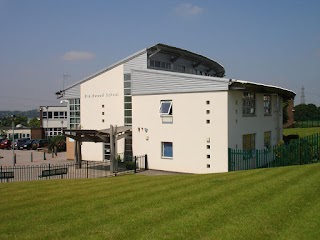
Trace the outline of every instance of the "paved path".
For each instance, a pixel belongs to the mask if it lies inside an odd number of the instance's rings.
[[[33,165],[48,164],[71,163],[74,161],[67,160],[66,157],[66,152],[59,152],[58,151],[57,156],[52,157],[52,153],[47,153],[45,154],[46,160],[44,160],[44,154],[42,151],[32,150],[15,150],[14,152],[16,155],[16,165]],[[12,150],[6,150],[0,149],[0,165],[3,166],[12,166],[13,164],[13,154]],[[31,163],[31,155],[32,153],[33,160]]]

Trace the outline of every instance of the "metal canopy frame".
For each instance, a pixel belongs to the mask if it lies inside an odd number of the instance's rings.
[[[109,129],[96,130],[74,129],[70,129],[62,130],[65,136],[75,140],[75,149],[74,153],[76,162],[78,167],[81,168],[82,157],[81,148],[81,142],[93,142],[110,143],[110,172],[113,173],[117,168],[117,161],[115,161],[118,154],[117,149],[117,141],[132,133],[132,126],[121,126],[119,127],[111,125]]]

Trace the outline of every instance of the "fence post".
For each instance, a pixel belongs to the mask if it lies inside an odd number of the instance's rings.
[[[137,156],[135,156],[134,159],[135,164],[134,171],[136,174],[137,172]]]
[[[44,150],[43,155],[43,160],[46,160],[46,155]]]
[[[86,162],[86,170],[87,178],[90,178],[88,177],[89,173],[89,164],[87,160]]]
[[[145,170],[148,170],[148,161],[147,154],[145,154]]]
[[[30,159],[32,163],[33,161],[33,152],[31,152],[31,154]]]

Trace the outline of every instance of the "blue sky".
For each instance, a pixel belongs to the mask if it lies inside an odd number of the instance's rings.
[[[63,74],[71,75],[65,81],[65,87],[78,81],[142,49],[158,43],[163,43],[192,51],[204,55],[221,63],[226,68],[226,77],[274,85],[290,89],[297,93],[295,103],[300,104],[301,86],[305,88],[306,102],[320,105],[320,1],[302,0],[262,1],[240,0],[183,1],[177,0],[145,1],[70,0],[66,1],[58,0],[0,0],[0,110],[23,110],[34,109],[41,105],[59,105],[54,93],[62,88]]]

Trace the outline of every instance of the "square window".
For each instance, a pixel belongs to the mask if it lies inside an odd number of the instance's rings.
[[[104,105],[102,105],[102,108],[104,108]]]
[[[161,101],[160,106],[160,115],[172,115],[172,101],[170,100],[164,100],[166,101]]]
[[[207,145],[207,149],[210,149],[210,145]]]
[[[206,103],[208,106],[210,103],[210,101],[207,100]]]
[[[206,114],[210,114],[210,110],[206,110]]]
[[[210,124],[210,120],[206,120],[206,123],[209,124]]]
[[[104,115],[104,112],[102,112],[102,115]]]
[[[207,168],[210,168],[210,164],[207,164]]]
[[[208,153],[207,158],[208,159],[210,159],[210,155]]]
[[[163,142],[161,143],[162,147],[161,145],[162,151],[162,158],[172,158],[173,156],[173,146],[172,142]]]

